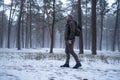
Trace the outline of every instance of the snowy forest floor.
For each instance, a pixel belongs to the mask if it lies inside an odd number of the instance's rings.
[[[60,68],[59,66],[65,63],[65,57],[64,50],[62,49],[56,49],[54,54],[49,54],[47,49],[35,50],[37,49],[24,49],[20,51],[18,51],[15,49],[0,49],[0,80],[120,80],[120,53],[118,52],[112,52],[106,51],[98,52],[98,55],[92,55],[91,56],[90,51],[85,51],[85,54],[78,55],[80,60],[81,60],[82,65],[83,66],[78,69],[72,69],[72,68],[75,64],[75,62],[73,58],[71,56],[70,68]],[[77,49],[76,52],[78,52]]]

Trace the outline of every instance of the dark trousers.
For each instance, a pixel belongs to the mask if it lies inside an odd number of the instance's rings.
[[[80,63],[79,59],[78,58],[78,57],[74,51],[73,47],[74,45],[74,41],[76,40],[72,40],[72,43],[70,45],[67,40],[65,43],[66,47],[65,49],[66,57],[66,64],[69,64],[70,58],[70,53],[72,55],[76,62],[76,63]]]

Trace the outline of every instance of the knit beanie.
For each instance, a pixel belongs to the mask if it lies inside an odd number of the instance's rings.
[[[68,15],[69,19],[73,19],[73,16],[70,14]]]

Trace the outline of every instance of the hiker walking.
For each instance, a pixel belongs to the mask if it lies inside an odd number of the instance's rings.
[[[76,65],[72,68],[76,69],[80,67],[81,66],[82,66],[78,58],[78,57],[74,51],[73,46],[74,46],[75,38],[75,26],[76,26],[74,21],[72,15],[68,15],[66,18],[67,22],[65,32],[65,36],[64,34],[65,38],[65,47],[66,45],[65,49],[66,57],[66,61],[64,65],[60,66],[61,67],[69,67],[70,55],[71,54],[75,60],[76,61]]]

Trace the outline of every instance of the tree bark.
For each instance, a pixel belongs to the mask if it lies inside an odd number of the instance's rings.
[[[22,48],[24,48],[24,19],[22,17],[21,29],[22,30],[21,35],[22,33],[21,38],[22,44]],[[24,13],[22,16],[24,17]]]
[[[88,37],[87,39],[88,34],[87,36],[88,32],[87,27],[88,20],[87,19],[87,1],[89,0],[86,0],[86,25],[85,38],[85,49],[88,49],[87,45],[88,47],[87,43],[88,39],[87,41]]]
[[[7,47],[10,48],[10,42],[11,30],[11,18],[12,12],[13,0],[11,2],[11,6],[9,18],[8,27],[8,40]]]
[[[4,0],[3,1],[3,5],[2,3],[3,7],[2,18],[2,24],[0,34],[0,48],[3,48],[3,42],[4,38],[3,40],[4,36]]]
[[[104,16],[107,12],[106,11],[106,6],[107,8],[106,1],[104,0],[100,0],[99,5],[100,3],[100,11],[101,9],[100,14],[101,18],[101,22],[100,29],[101,27],[100,38],[99,49],[102,50],[102,46],[103,34],[103,24]]]
[[[45,15],[46,11],[45,13],[46,7],[46,0],[43,0],[44,5],[43,8],[44,8],[43,13],[43,18],[42,31],[42,46],[44,49],[44,42],[45,36],[44,38],[45,30]]]
[[[102,49],[102,44],[103,32],[103,14],[101,14],[101,26],[100,39],[100,45],[99,43],[100,47],[99,45],[101,51]]]
[[[53,53],[54,39],[54,32],[55,20],[55,0],[53,0],[53,14],[52,12],[53,18],[52,27],[52,31],[51,40],[50,53]]]
[[[117,9],[116,18],[115,27],[113,35],[112,50],[113,51],[115,51],[116,43],[116,39],[117,31],[119,24],[118,20],[119,22],[118,18],[119,20],[118,16],[119,18],[119,13],[120,3],[119,2],[120,0],[118,0],[117,3]]]
[[[92,54],[95,55],[97,54],[96,49],[97,48],[96,43],[96,5],[97,1],[96,0],[92,0],[92,21],[91,19],[92,23],[91,27],[92,29]]]
[[[21,3],[19,15],[18,22],[18,28],[17,41],[17,46],[18,50],[21,50],[21,20],[22,14],[24,3],[25,0],[22,0]]]
[[[79,54],[83,54],[84,53],[83,48],[83,42],[82,29],[82,23],[81,10],[81,0],[78,0],[78,22],[81,28],[79,40]]]
[[[30,0],[30,48],[32,48],[32,3],[31,2],[33,1]]]

